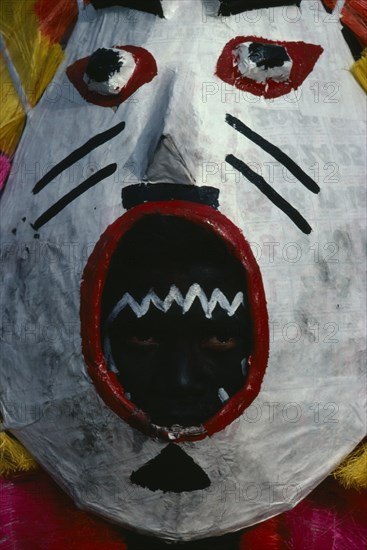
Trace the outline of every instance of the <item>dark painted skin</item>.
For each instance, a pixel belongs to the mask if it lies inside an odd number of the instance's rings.
[[[125,391],[130,392],[132,402],[148,413],[153,423],[169,427],[176,424],[186,427],[201,424],[217,412],[223,405],[218,395],[219,388],[223,388],[231,398],[244,384],[241,362],[249,353],[251,339],[247,305],[240,306],[232,317],[217,304],[211,319],[207,319],[197,297],[190,310],[184,314],[181,307],[175,304],[164,314],[152,305],[145,316],[137,318],[130,307],[126,307],[112,324],[110,331],[112,354],[120,375],[120,379]],[[244,291],[239,280],[230,277],[230,271],[224,267],[192,266],[182,273],[162,272],[158,270],[136,275],[134,287],[125,288],[139,303],[152,287],[163,300],[167,295],[172,284],[177,285],[184,297],[193,283],[199,283],[209,299],[214,289],[219,288],[231,303],[238,291]]]

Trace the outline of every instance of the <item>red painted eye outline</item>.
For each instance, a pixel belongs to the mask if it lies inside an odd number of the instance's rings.
[[[156,61],[150,52],[144,48],[128,45],[120,46],[116,44],[113,48],[119,49],[131,53],[136,64],[134,71],[128,82],[119,94],[111,96],[105,96],[89,90],[83,78],[87,66],[90,59],[90,56],[78,60],[71,65],[66,69],[66,73],[69,79],[84,99],[89,102],[104,107],[114,107],[119,105],[125,101],[143,85],[154,79],[158,72]]]
[[[312,71],[319,57],[323,51],[322,47],[318,45],[300,42],[275,41],[253,36],[238,36],[227,43],[217,63],[216,74],[220,79],[229,84],[234,86],[242,91],[250,93],[257,96],[262,96],[267,99],[273,99],[289,93],[298,88]],[[289,79],[283,82],[278,82],[269,78],[265,83],[259,82],[250,78],[243,76],[240,72],[234,58],[234,48],[245,42],[251,42],[283,46],[286,50],[293,63]]]
[[[249,245],[239,229],[221,213],[209,206],[186,201],[173,200],[167,201],[144,203],[129,210],[106,229],[89,258],[82,277],[80,314],[81,322],[82,352],[88,368],[88,372],[99,394],[110,408],[121,418],[147,435],[169,441],[191,441],[200,440],[223,429],[241,415],[259,393],[267,365],[269,353],[269,332],[268,317],[265,294],[260,270]],[[228,400],[221,409],[198,429],[188,428],[174,433],[165,428],[152,425],[148,416],[127,399],[124,390],[117,377],[107,366],[103,352],[100,333],[101,313],[101,304],[105,282],[111,261],[120,241],[128,230],[140,219],[148,214],[157,214],[177,216],[197,224],[204,226],[226,242],[229,249],[243,266],[251,318],[253,325],[253,349],[248,359],[249,370],[243,388]]]

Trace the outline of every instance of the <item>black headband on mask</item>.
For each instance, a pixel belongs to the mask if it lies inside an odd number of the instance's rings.
[[[302,0],[220,0],[221,2],[219,11],[219,15],[226,16],[234,15],[242,13],[246,11],[265,8],[286,6],[293,5],[299,6]]]
[[[152,202],[174,200],[182,200],[205,205],[218,209],[219,205],[219,189],[208,186],[201,186],[184,184],[158,183],[151,184],[149,183],[143,183],[138,185],[134,184],[123,188],[121,194],[123,207],[128,210],[140,204],[148,202]]]
[[[117,6],[129,8],[150,13],[157,15],[162,18],[164,18],[163,10],[161,0],[89,0],[95,9],[100,9]]]

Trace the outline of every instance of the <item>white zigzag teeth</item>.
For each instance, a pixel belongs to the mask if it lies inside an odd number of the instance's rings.
[[[130,293],[125,293],[113,309],[107,320],[108,324],[113,322],[125,307],[129,306],[138,318],[143,317],[149,310],[151,303],[159,310],[165,313],[170,309],[173,303],[178,304],[182,309],[183,314],[187,313],[192,306],[197,297],[200,302],[205,315],[210,320],[217,305],[227,312],[229,316],[233,316],[239,307],[244,304],[244,297],[243,292],[238,292],[231,303],[219,288],[215,288],[209,301],[204,291],[199,284],[195,283],[188,289],[185,299],[180,290],[174,285],[172,285],[166,298],[163,300],[159,298],[153,289],[149,291],[140,304],[132,297]]]

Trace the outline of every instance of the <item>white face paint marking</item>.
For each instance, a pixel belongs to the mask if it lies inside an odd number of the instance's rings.
[[[218,396],[221,402],[224,403],[228,401],[229,400],[229,396],[225,389],[223,388],[219,388],[218,392]]]
[[[119,370],[117,368],[112,355],[111,345],[109,337],[105,337],[103,343],[103,345],[104,353],[109,370],[116,374],[119,374]]]
[[[196,298],[199,298],[203,310],[206,318],[211,319],[213,312],[217,305],[227,312],[228,316],[233,316],[239,307],[244,305],[244,297],[243,292],[238,292],[231,303],[229,301],[220,289],[216,288],[213,291],[209,301],[204,291],[199,284],[195,283],[189,288],[185,298],[176,286],[172,285],[166,298],[162,301],[152,288],[139,304],[129,293],[125,293],[119,302],[116,304],[107,320],[107,324],[112,323],[125,307],[129,306],[138,318],[143,317],[149,310],[151,303],[159,310],[165,313],[169,311],[173,303],[177,303],[182,309],[183,314],[188,313]]]
[[[241,367],[242,375],[245,377],[247,373],[247,358],[245,357],[241,362]]]

